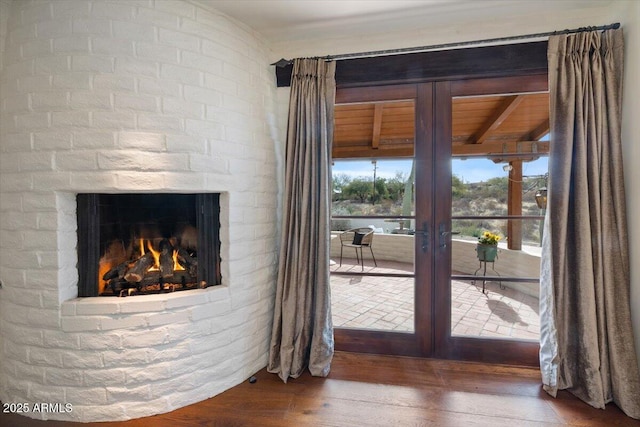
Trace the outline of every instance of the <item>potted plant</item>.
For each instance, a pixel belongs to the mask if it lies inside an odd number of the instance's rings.
[[[480,261],[490,262],[494,262],[497,256],[497,247],[498,241],[502,239],[498,234],[485,231],[478,239],[477,247],[476,248],[477,256]]]

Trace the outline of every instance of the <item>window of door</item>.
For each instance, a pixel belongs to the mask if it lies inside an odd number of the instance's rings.
[[[331,266],[332,313],[337,349],[391,354],[424,355],[430,351],[430,326],[432,288],[428,286],[417,287],[416,283],[426,283],[431,272],[429,265],[416,266],[416,251],[428,246],[423,222],[426,209],[417,206],[417,201],[426,200],[425,191],[430,181],[417,181],[424,172],[416,157],[430,141],[425,138],[427,122],[416,118],[424,114],[425,97],[431,96],[430,85],[400,85],[387,87],[349,89],[337,91],[332,156],[332,179]]]

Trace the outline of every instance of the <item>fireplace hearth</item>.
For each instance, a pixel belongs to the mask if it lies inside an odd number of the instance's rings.
[[[77,194],[79,296],[127,296],[197,289],[220,284],[219,194],[211,193],[189,194],[156,193],[152,194],[92,194]]]

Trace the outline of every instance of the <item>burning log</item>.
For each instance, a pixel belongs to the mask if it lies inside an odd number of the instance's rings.
[[[197,259],[192,257],[184,248],[180,248],[177,252],[177,258],[179,263],[188,271],[191,276],[196,277],[197,275]]]
[[[127,271],[124,276],[125,280],[130,283],[139,282],[144,278],[146,271],[154,265],[155,261],[152,253],[148,252],[133,263],[131,267]]]
[[[163,239],[159,245],[160,250],[159,263],[160,276],[163,278],[168,278],[173,276],[173,266],[174,268],[173,253],[174,249],[169,240]]]
[[[107,280],[119,278],[123,278],[126,272],[130,265],[132,265],[130,261],[126,261],[107,271],[103,276],[102,279],[106,281]]]

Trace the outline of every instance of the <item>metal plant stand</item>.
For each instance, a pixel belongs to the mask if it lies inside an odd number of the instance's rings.
[[[500,277],[500,274],[496,271],[494,267],[495,261],[489,261],[479,260],[480,266],[474,273],[474,276],[477,276],[477,273],[481,270],[483,270],[482,276],[484,277],[482,281],[482,290],[483,294],[487,292],[485,288],[487,280],[486,281],[487,266],[490,262],[491,266],[490,268],[496,275],[496,276]],[[498,281],[500,289],[506,289],[502,284],[501,280]],[[471,283],[475,286],[475,279]]]

